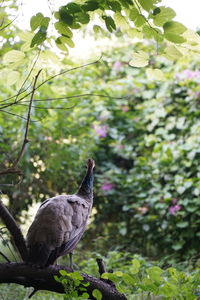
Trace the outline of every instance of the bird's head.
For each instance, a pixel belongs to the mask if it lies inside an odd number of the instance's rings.
[[[93,159],[89,158],[87,161],[87,167],[89,170],[93,170],[93,169],[95,166],[95,161]]]

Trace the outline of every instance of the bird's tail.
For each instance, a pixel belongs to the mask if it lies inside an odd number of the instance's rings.
[[[28,247],[29,254],[28,257],[28,261],[29,263],[37,265],[41,267],[45,267],[49,258],[51,251],[48,246],[44,243],[35,243],[35,244]]]

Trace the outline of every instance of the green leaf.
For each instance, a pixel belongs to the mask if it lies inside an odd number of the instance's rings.
[[[20,73],[17,71],[11,71],[10,70],[9,75],[7,78],[7,84],[8,86],[13,85],[18,81],[20,77]]]
[[[82,275],[77,271],[70,273],[69,276],[74,279],[76,279],[82,281],[84,279]]]
[[[76,3],[72,2],[71,2],[67,4],[66,7],[70,15],[72,13],[73,14],[81,11],[82,10],[80,5]]]
[[[135,259],[133,259],[132,262],[132,266],[130,268],[130,272],[133,274],[137,274],[138,273],[140,268],[140,264],[139,260]]]
[[[94,25],[93,28],[95,34],[100,34],[101,32],[101,34],[105,31],[98,25]]]
[[[177,285],[172,284],[168,282],[164,283],[159,289],[159,293],[164,296],[167,297],[167,299],[177,299],[176,296],[177,296],[179,292],[177,286]]]
[[[175,11],[169,7],[161,6],[162,7],[158,7],[154,10],[153,17],[153,21],[156,26],[163,26],[163,24],[169,21],[175,17],[176,15]]]
[[[121,12],[122,8],[120,4],[118,3],[120,2],[115,1],[112,1],[108,2],[108,4],[111,10],[113,10],[115,12]]]
[[[136,27],[141,27],[146,21],[145,17],[143,15],[139,15],[135,20],[134,23]]]
[[[183,194],[185,192],[186,188],[183,186],[179,186],[177,187],[177,191],[179,194]]]
[[[59,270],[60,275],[63,276],[67,276],[69,274],[64,270]]]
[[[189,226],[189,222],[187,221],[182,221],[184,222],[179,222],[175,225],[180,228],[185,228]]]
[[[116,26],[114,20],[113,21],[112,17],[108,16],[103,16],[102,18],[104,19],[107,29],[111,32],[113,32],[113,30],[116,30]]]
[[[132,57],[133,57],[131,61],[129,63],[131,66],[136,67],[144,67],[148,65],[149,61],[149,56],[146,52],[142,51],[138,51],[138,52],[133,53]]]
[[[165,81],[164,73],[161,71],[163,70],[157,69],[148,68],[147,70],[146,68],[146,73],[149,80],[152,80]]]
[[[157,29],[154,29],[148,25],[145,24],[142,29],[143,32],[146,38],[149,39],[154,38],[156,41],[158,38],[158,36],[159,32],[158,34]]]
[[[72,26],[73,20],[73,16],[70,15],[68,11],[67,6],[62,6],[59,11],[59,13],[61,20],[65,23],[70,26],[71,24]]]
[[[183,56],[181,52],[179,51],[175,45],[172,45],[168,46],[165,50],[164,54],[167,59],[171,60],[175,60],[181,58]]]
[[[172,21],[168,22],[167,22],[163,25],[164,33],[167,34],[173,34],[178,35],[184,33],[187,29],[184,25],[178,22]]]
[[[22,31],[18,33],[19,38],[23,41],[30,42],[32,39],[34,35],[34,33],[29,31]]]
[[[84,299],[89,299],[89,294],[85,292],[83,293],[82,293],[81,297]]]
[[[98,289],[94,289],[92,292],[92,295],[95,299],[100,300],[102,299],[102,294]]]
[[[93,11],[99,8],[99,3],[95,1],[87,1],[83,6],[82,4],[82,9],[85,11]]]
[[[24,59],[25,55],[24,52],[17,50],[12,50],[8,52],[4,55],[3,59],[4,63],[10,63],[17,62]]]
[[[180,250],[180,248],[181,250],[183,246],[182,243],[177,243],[172,245],[172,249],[174,249],[176,251]]]
[[[164,271],[160,268],[156,266],[152,267],[151,266],[148,270],[147,268],[147,274],[149,275],[150,279],[154,281],[159,282],[162,280],[161,275]]]
[[[89,14],[84,12],[79,12],[81,13],[78,13],[76,17],[77,17],[77,21],[83,24],[85,24],[89,23],[90,19],[90,18]]]
[[[153,1],[151,0],[138,0],[138,1],[142,7],[142,8],[148,12],[153,8]]]
[[[135,28],[131,28],[127,30],[127,33],[129,37],[134,38],[142,39],[143,37],[143,36],[142,32],[141,32]]]
[[[133,7],[130,12],[129,15],[130,20],[135,21],[139,15],[140,15],[138,10],[134,7]]]
[[[134,286],[136,282],[133,277],[128,274],[124,273],[123,275],[123,279],[125,283],[131,286],[131,285]]]
[[[70,25],[69,26],[73,29],[77,29],[81,28],[81,27],[80,23],[79,23],[74,20],[72,24]]]
[[[37,13],[36,15],[31,18],[30,23],[31,28],[33,31],[39,27],[44,17],[42,13]]]
[[[179,44],[179,43],[183,43],[186,42],[186,39],[179,35],[174,34],[170,34],[166,33],[165,32],[164,37],[171,42]]]
[[[125,29],[123,30],[128,30],[130,26],[129,26],[128,22],[124,16],[122,16],[120,12],[116,12],[114,15],[114,19],[118,27],[119,26],[122,30]]]
[[[72,32],[63,21],[58,21],[60,22],[56,22],[55,25],[56,30],[62,35],[65,35],[70,38],[74,35],[73,34]]]
[[[68,49],[65,45],[63,42],[62,44],[61,37],[57,38],[55,41],[56,45],[59,49],[68,53]]]
[[[70,48],[74,48],[75,47],[74,43],[70,38],[63,36],[62,37],[61,35],[60,40],[62,43],[63,44],[67,44]]]
[[[114,274],[115,275],[119,277],[122,277],[123,276],[123,272],[119,271],[115,271]]]
[[[132,7],[133,3],[131,0],[119,0],[120,3],[121,1],[122,6],[126,8],[130,8],[129,7],[130,4]]]
[[[50,19],[49,17],[44,17],[41,22],[40,26],[42,26],[46,28],[47,29],[49,25]]]
[[[46,40],[46,32],[42,32],[40,29],[35,35],[32,40],[31,43],[30,47],[32,48],[37,45],[41,45],[43,42],[44,41]]]

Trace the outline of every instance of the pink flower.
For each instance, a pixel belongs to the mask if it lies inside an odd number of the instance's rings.
[[[113,65],[113,69],[117,72],[119,72],[122,65],[123,64],[119,61],[116,61]]]
[[[116,146],[117,151],[118,150],[120,150],[124,149],[124,145],[122,144],[120,144]]]
[[[169,209],[169,214],[174,215],[175,215],[177,211],[181,210],[181,206],[177,204],[178,205],[170,206]]]
[[[111,183],[108,182],[104,183],[101,187],[101,189],[104,191],[109,191],[113,189],[114,187],[115,186]]]
[[[174,206],[177,202],[177,199],[175,198],[174,199],[173,197],[172,202]]]
[[[127,112],[129,111],[129,107],[127,106],[122,106],[122,111]]]
[[[181,72],[177,74],[176,73],[176,77],[178,80],[182,80],[186,79],[195,81],[199,81],[200,79],[200,71],[198,70],[194,70],[186,69]]]
[[[95,133],[100,137],[98,138],[103,138],[107,136],[107,126],[105,125],[101,125],[103,126],[96,126],[94,127]]]

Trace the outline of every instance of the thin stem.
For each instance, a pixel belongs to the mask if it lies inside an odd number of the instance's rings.
[[[41,49],[39,49],[38,53],[34,62],[33,63],[33,64],[28,74],[19,90],[16,96],[15,103],[17,102],[17,99],[19,95],[20,95],[22,90],[24,86],[31,74],[38,60],[40,55]]]
[[[14,22],[18,16],[17,15],[14,19],[2,28],[1,27],[0,31],[2,31]]]
[[[33,82],[33,87],[30,100],[28,111],[27,117],[26,126],[24,137],[23,143],[20,151],[17,158],[16,159],[13,164],[13,166],[15,169],[23,155],[26,145],[29,141],[28,140],[28,135],[30,122],[31,112],[32,104],[34,95],[36,88],[36,84],[39,76],[42,70],[40,70],[35,77],[34,84]]]
[[[9,263],[10,263],[10,261],[6,255],[0,251],[0,255]]]

